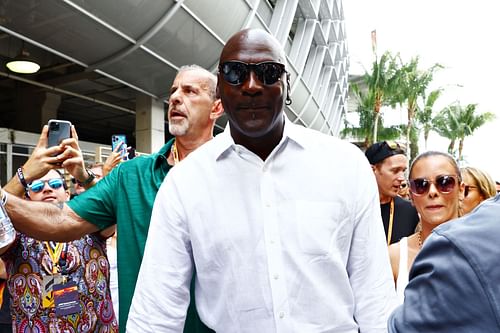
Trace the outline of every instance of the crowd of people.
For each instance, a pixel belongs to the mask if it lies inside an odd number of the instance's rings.
[[[285,114],[285,106],[292,104],[290,76],[282,46],[271,34],[259,29],[245,29],[234,34],[222,48],[217,76],[197,65],[181,66],[171,86],[167,116],[169,131],[174,137],[157,152],[120,163],[120,152],[113,152],[104,165],[85,166],[74,126],[71,138],[63,140],[58,146],[47,147],[47,126],[43,127],[40,139],[29,159],[1,190],[1,201],[17,231],[14,241],[0,249],[5,268],[2,277],[6,280],[4,296],[12,325],[0,328],[17,332],[353,332],[500,332],[500,289],[496,286],[500,270],[494,263],[498,253],[495,240],[500,236],[500,197],[493,181],[484,171],[470,167],[461,169],[450,154],[434,151],[423,152],[409,166],[405,151],[397,142],[376,142],[364,152],[350,143],[292,123]],[[229,122],[224,132],[213,138],[214,122],[225,112]],[[72,200],[61,170],[71,175],[75,192]]]

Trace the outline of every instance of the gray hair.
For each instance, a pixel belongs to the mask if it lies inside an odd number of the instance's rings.
[[[213,100],[217,99],[216,89],[217,85],[217,76],[211,72],[204,68],[196,64],[193,64],[189,65],[184,65],[180,67],[177,73],[177,75],[183,72],[188,71],[195,70],[204,72],[207,76],[208,92],[210,96]]]

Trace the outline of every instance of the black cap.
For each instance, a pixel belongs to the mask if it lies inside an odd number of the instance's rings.
[[[375,143],[368,148],[365,152],[365,155],[372,166],[382,161],[388,157],[399,154],[405,155],[405,150],[397,143],[393,141],[384,141]]]

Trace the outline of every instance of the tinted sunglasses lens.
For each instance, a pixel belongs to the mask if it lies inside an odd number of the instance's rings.
[[[464,188],[464,197],[467,197],[469,193],[469,187],[467,184]]]
[[[48,182],[49,185],[52,189],[56,189],[60,188],[63,184],[63,180],[61,179],[50,179]]]
[[[32,182],[29,186],[29,188],[32,192],[37,193],[43,190],[45,183],[39,180]]]
[[[258,77],[260,81],[267,85],[270,85],[275,83],[280,79],[282,74],[283,74],[284,70],[281,64],[275,63],[262,63],[256,66],[256,72]]]
[[[224,79],[226,81],[230,84],[234,85],[238,85],[242,83],[245,79],[247,75],[248,70],[247,69],[247,65],[243,63],[235,62],[224,62],[221,67],[221,72]]]
[[[449,193],[454,189],[456,182],[454,177],[448,176],[441,176],[436,178],[436,185],[439,191],[443,193]]]
[[[418,179],[410,180],[410,191],[418,195],[421,195],[425,193],[429,190],[430,184],[428,180],[420,178],[421,179]]]

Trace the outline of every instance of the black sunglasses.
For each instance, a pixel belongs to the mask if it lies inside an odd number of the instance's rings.
[[[434,184],[437,189],[440,193],[447,194],[452,192],[458,182],[456,176],[448,175],[443,175],[436,177],[434,181],[424,178],[417,178],[409,181],[410,185],[410,191],[417,196],[426,194],[429,191],[431,183]]]
[[[228,61],[219,65],[219,71],[226,82],[232,85],[241,85],[248,78],[250,71],[253,71],[261,82],[266,85],[271,85],[280,80],[282,75],[286,72],[285,67],[283,64],[275,62],[263,62],[255,64],[236,61]]]

